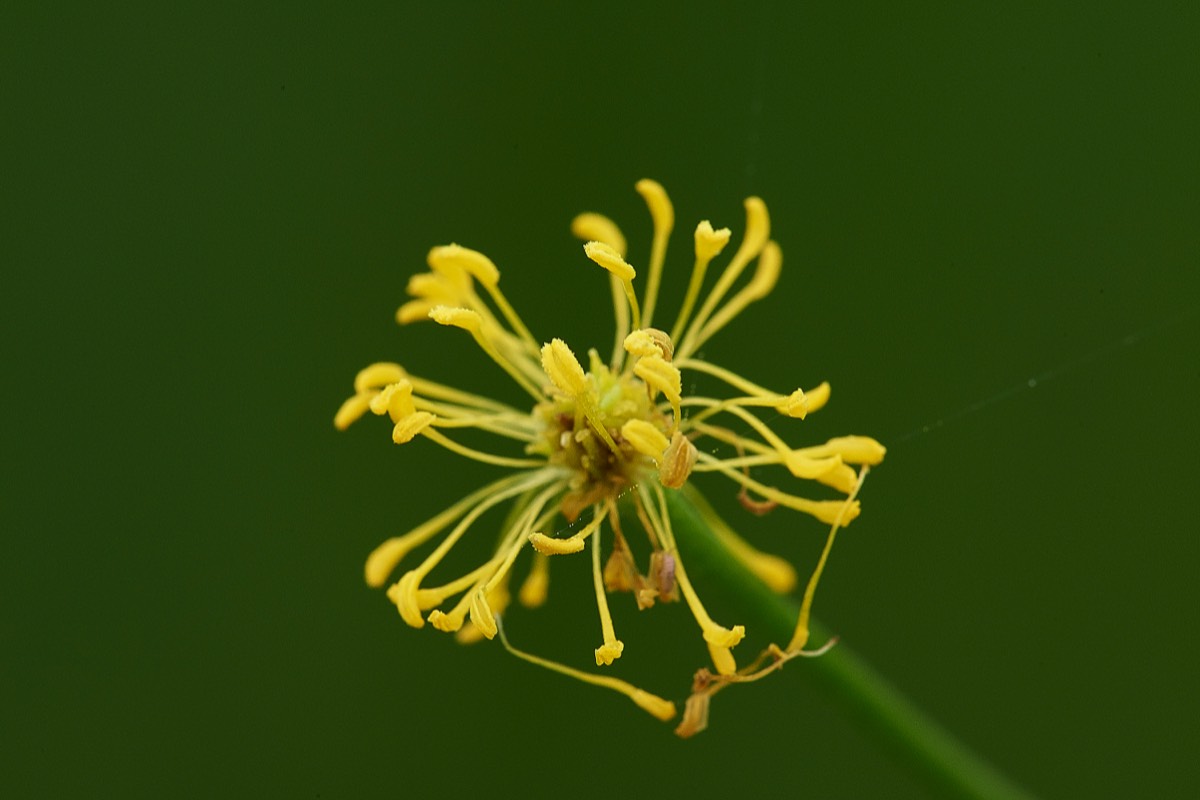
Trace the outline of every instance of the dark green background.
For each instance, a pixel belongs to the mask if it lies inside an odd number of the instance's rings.
[[[780,3],[632,8],[423,4],[317,10],[291,5],[4,10],[2,32],[5,447],[1,782],[6,796],[356,797],[369,795],[746,796],[799,792],[810,797],[921,796],[924,790],[806,682],[804,666],[717,699],[711,731],[685,743],[622,699],[536,670],[487,645],[464,650],[433,631],[410,631],[360,577],[364,554],[492,476],[421,442],[398,450],[374,419],[339,436],[329,422],[359,366],[378,359],[521,399],[459,332],[392,325],[391,315],[430,245],[455,241],[487,251],[504,269],[504,286],[540,337],[563,336],[579,350],[611,341],[606,288],[566,230],[578,210],[603,210],[625,224],[634,263],[644,263],[649,226],[632,182],[648,175],[665,183],[678,209],[665,309],[673,311],[689,262],[690,229],[700,217],[741,230],[744,195],[765,197],[786,259],[779,291],[707,350],[770,387],[834,383],[830,409],[789,430],[792,441],[869,432],[892,447],[864,490],[865,515],[840,541],[817,605],[823,620],[931,713],[1033,792],[1064,797],[1195,793],[1197,544],[1195,520],[1200,77],[1195,4],[1057,11],[1041,3],[826,9]],[[623,672],[678,700],[704,654],[679,608],[639,616],[617,603]],[[584,665],[599,637],[583,561],[557,571],[550,607],[508,619],[519,644]],[[822,526],[784,514],[738,520],[751,540],[810,565]]]

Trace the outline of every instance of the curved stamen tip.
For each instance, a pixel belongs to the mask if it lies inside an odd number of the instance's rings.
[[[630,281],[636,276],[636,272],[613,247],[598,241],[589,241],[584,246],[585,252],[591,260],[623,281]]]
[[[625,350],[631,354],[639,357],[658,356],[668,362],[672,361],[674,349],[671,338],[666,332],[652,328],[643,328],[632,332],[624,339],[623,346]]]
[[[673,207],[663,186],[652,179],[641,179],[635,185],[635,189],[643,198],[646,203],[656,227],[660,229],[670,229],[674,222],[674,212]]]
[[[694,236],[696,258],[706,261],[713,259],[720,254],[730,239],[731,231],[728,227],[714,230],[709,220],[703,220],[697,226]]]
[[[497,632],[497,628],[494,616],[485,596],[485,591],[481,589],[472,596],[470,607],[470,620],[486,638],[493,639]]]
[[[637,689],[630,695],[630,699],[643,709],[661,721],[668,721],[676,715],[676,707],[674,703],[666,700],[643,690]]]
[[[584,542],[581,538],[574,536],[564,539],[557,539],[548,537],[541,533],[532,533],[529,538],[530,543],[536,551],[545,555],[553,555],[570,554],[581,552],[584,548]]]
[[[595,650],[596,666],[605,666],[610,665],[622,655],[624,645],[619,639],[603,645]]]
[[[438,305],[429,310],[428,316],[440,324],[449,326],[458,327],[474,333],[480,332],[482,328],[482,321],[478,313],[474,310],[458,307],[453,307],[442,305]]]
[[[393,431],[393,441],[397,444],[405,444],[431,425],[436,418],[431,412],[417,411],[396,422]]]
[[[449,633],[453,633],[459,631],[463,624],[464,620],[464,614],[453,612],[449,614],[444,613],[438,609],[434,609],[429,615],[428,620],[431,625],[438,630]]]
[[[621,428],[622,437],[627,441],[639,452],[652,458],[657,464],[662,462],[664,452],[668,449],[670,442],[664,434],[653,424],[644,420],[635,418],[627,421]]]
[[[881,463],[886,453],[886,447],[874,439],[866,436],[846,436],[832,439],[827,442],[826,446],[838,452],[846,462],[858,464],[865,464],[873,466]]]
[[[587,241],[599,241],[609,245],[622,257],[627,253],[627,243],[618,226],[610,219],[602,215],[590,212],[586,212],[576,216],[571,224],[572,234],[578,238]]]
[[[399,364],[388,362],[379,362],[370,365],[359,371],[354,379],[354,387],[356,392],[362,392],[371,389],[378,389],[390,384],[396,383],[407,377],[407,373]]]
[[[704,640],[713,646],[727,649],[735,646],[745,637],[745,627],[739,624],[730,629],[724,628],[714,623],[711,627],[706,627],[703,633]]]
[[[486,287],[493,287],[498,283],[500,272],[493,262],[485,255],[477,251],[454,244],[432,248],[428,256],[428,262],[434,270],[444,270],[447,266],[456,267],[464,270]]]
[[[419,577],[415,571],[409,571],[387,590],[387,596],[397,607],[400,614],[406,623],[415,628],[420,628],[424,626],[425,622],[421,615],[417,598],[417,590],[419,586]]]
[[[789,395],[783,398],[775,405],[775,409],[780,413],[793,418],[805,419],[809,410],[807,398],[805,394],[801,389],[797,389]]]

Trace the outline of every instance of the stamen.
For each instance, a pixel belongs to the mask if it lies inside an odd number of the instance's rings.
[[[676,366],[668,362],[658,355],[640,357],[635,364],[633,371],[635,375],[643,380],[654,391],[662,392],[670,403],[673,411],[675,425],[677,428],[681,420],[681,414],[680,405],[682,393],[682,383],[680,371]]]
[[[860,471],[857,483],[851,493],[842,504],[842,510],[834,519],[822,553],[806,588],[799,614],[796,630],[787,648],[788,652],[801,651],[807,643],[810,634],[809,623],[811,608],[816,589],[834,542],[837,532],[848,520],[846,516],[850,511],[852,504],[857,504],[856,497],[870,469],[864,464]]]
[[[614,454],[621,456],[620,450],[608,431],[595,403],[593,391],[581,366],[570,348],[560,339],[556,338],[543,346],[541,352],[543,370],[558,390],[575,399],[577,405],[584,414],[592,428]]]
[[[831,523],[841,515],[845,501],[815,501],[789,494],[763,484],[738,472],[720,460],[706,453],[700,453],[699,457],[702,462],[714,465],[714,469],[721,472],[740,484],[768,499],[790,508],[809,514],[826,523]],[[860,509],[856,501],[844,512],[845,516],[842,524],[847,524],[859,515]]]
[[[628,442],[639,452],[653,459],[657,466],[662,460],[663,454],[670,443],[666,436],[653,424],[641,419],[634,418],[627,421],[621,428],[622,437]]]
[[[523,660],[595,686],[611,689],[625,695],[641,708],[662,721],[667,721],[674,717],[676,711],[674,703],[647,692],[617,678],[586,673],[559,663],[520,651],[511,645],[505,634],[501,618],[497,615],[496,619],[499,636],[503,645],[509,653]]]
[[[609,218],[593,213],[579,214],[572,223],[572,232],[576,237],[585,241],[598,241],[608,245],[622,257],[626,254],[626,241],[619,228]],[[615,338],[611,362],[614,369],[620,369],[623,357],[621,343],[629,330],[629,309],[624,297],[621,282],[616,276],[610,273],[609,279],[615,318]]]
[[[547,556],[536,552],[528,575],[522,585],[518,593],[518,599],[521,604],[528,608],[540,607],[548,597],[549,569],[549,560]]]
[[[720,626],[711,619],[689,581],[672,532],[662,487],[651,485],[657,496],[659,511],[649,502],[648,491],[644,484],[639,486],[650,521],[655,527],[667,550],[676,555],[675,578],[688,606],[701,629],[705,641],[717,649],[711,650],[715,665],[721,674],[729,674],[728,670],[736,671],[736,667],[728,650],[739,643],[745,634],[745,626],[738,625],[730,629]]]
[[[787,396],[765,388],[746,379],[729,370],[702,360],[686,359],[675,363],[680,369],[693,370],[711,375],[746,393],[748,397],[723,402],[729,405],[760,405],[769,406],[790,417],[804,419],[807,413],[814,410],[811,398],[799,388]],[[828,392],[828,384],[822,384],[826,389],[826,400]],[[814,392],[819,392],[822,387],[818,387]]]
[[[670,443],[663,454],[659,470],[659,476],[661,484],[667,488],[678,489],[685,484],[693,469],[698,456],[698,451],[689,438],[683,435],[678,427],[674,432]]]
[[[652,180],[642,179],[636,184],[635,188],[645,201],[652,217],[654,230],[648,276],[644,297],[643,326],[650,327],[660,286],[663,265],[669,237],[674,225],[674,211],[666,192],[660,184]]]
[[[481,500],[495,493],[503,491],[521,479],[523,475],[512,475],[493,482],[469,494],[429,520],[403,535],[390,538],[379,546],[368,556],[365,566],[365,578],[368,585],[376,588],[382,586],[403,557],[413,549],[427,541]]]
[[[433,428],[428,427],[421,430],[421,434],[451,451],[474,460],[493,465],[520,468],[543,467],[546,463],[544,459],[526,459],[501,456],[483,452],[456,442],[450,439]]]
[[[632,280],[636,275],[635,270],[613,249],[607,245],[600,242],[593,241],[585,244],[585,252],[591,260],[608,271],[618,279],[629,303],[632,316],[632,324],[634,329],[642,327],[640,320],[640,313],[637,298],[632,286]]]
[[[538,344],[523,322],[502,293],[498,285],[500,271],[489,258],[480,252],[452,244],[448,246],[434,248],[429,257],[430,261],[449,262],[455,263],[472,275],[488,292],[493,301],[517,334],[526,344],[531,352],[537,352]]]
[[[724,228],[714,231],[709,221],[705,220],[698,224],[694,235],[695,247],[695,262],[683,304],[670,335],[671,341],[678,341],[683,332],[702,286],[708,265],[723,249],[729,240],[731,234],[730,229]]]
[[[453,308],[445,306],[438,306],[429,311],[429,317],[441,324],[461,328],[468,331],[483,350],[521,386],[538,401],[543,400],[543,395],[539,388],[535,386],[507,359],[502,355],[483,333],[482,322],[478,312],[464,308]]]
[[[778,280],[781,269],[782,259],[781,249],[774,241],[768,241],[760,254],[755,272],[750,282],[737,293],[719,312],[714,315],[697,335],[693,347],[697,349],[745,309],[749,304],[765,297],[772,291]]]
[[[689,356],[697,350],[696,337],[707,322],[710,315],[749,262],[758,256],[768,239],[770,227],[769,218],[765,204],[758,197],[750,197],[744,202],[747,214],[746,230],[741,245],[709,294],[695,318],[691,323],[678,351],[680,358]]]
[[[442,560],[479,516],[494,506],[527,490],[539,487],[555,479],[559,475],[556,470],[548,468],[531,473],[520,475],[501,490],[493,492],[481,499],[477,503],[424,561],[421,565],[402,576],[398,583],[389,588],[388,595],[396,604],[402,616],[409,625],[419,628],[426,623],[421,616],[417,595],[420,581]]]
[[[604,644],[595,650],[596,666],[609,665],[620,656],[623,650],[623,643],[616,638],[608,605],[600,567],[600,536],[594,536],[592,544],[592,568],[594,585],[598,608],[601,621]]]
[[[593,507],[595,517],[578,533],[565,539],[551,538],[539,532],[531,534],[529,538],[530,543],[538,553],[546,556],[570,554],[582,551],[586,539],[598,529],[604,518],[603,509],[598,505]]]

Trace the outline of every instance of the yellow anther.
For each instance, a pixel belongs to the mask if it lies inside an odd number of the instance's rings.
[[[428,261],[431,267],[436,270],[445,270],[448,265],[465,271],[486,287],[494,287],[499,279],[500,273],[492,261],[480,252],[454,244],[446,246],[436,247],[429,252]]]
[[[471,597],[470,612],[470,620],[486,638],[491,639],[497,634],[497,628],[492,611],[485,595],[485,591],[481,588]]]
[[[831,387],[828,382],[822,382],[819,386],[807,391],[805,395],[808,411],[810,413],[816,412],[825,406],[830,399]]]
[[[682,381],[679,369],[659,356],[653,355],[640,358],[633,367],[634,374],[640,378],[652,389],[657,392],[662,392],[673,408],[676,426],[678,426],[680,419],[680,404],[682,392]]]
[[[475,334],[482,333],[482,319],[476,311],[465,308],[439,305],[434,307],[428,312],[428,316],[440,324],[461,328]]]
[[[817,479],[842,466],[842,458],[837,455],[825,458],[812,458],[792,450],[785,458],[785,465],[794,476],[803,479]]]
[[[661,721],[668,721],[676,715],[676,707],[674,703],[637,688],[630,697],[638,706]]]
[[[746,287],[747,295],[751,301],[761,299],[769,294],[777,284],[782,264],[782,254],[781,249],[775,241],[768,241],[759,257],[758,263],[753,277]]]
[[[604,243],[597,241],[586,242],[584,248],[586,254],[591,260],[611,273],[624,282],[629,282],[636,276],[636,272],[615,249]]]
[[[632,445],[637,451],[654,459],[656,464],[660,463],[670,443],[664,434],[653,424],[644,420],[634,418],[627,421],[621,428],[622,437]]]
[[[605,644],[595,650],[596,666],[604,666],[611,665],[614,661],[620,657],[623,651],[623,643],[618,640],[609,644]]]
[[[668,334],[661,330],[650,328],[644,328],[632,332],[625,339],[623,343],[624,349],[631,354],[640,357],[656,355],[669,362],[673,359],[673,344]]]
[[[590,388],[586,375],[576,356],[562,340],[556,338],[543,346],[541,352],[541,361],[543,369],[555,387],[568,396],[577,397],[587,394]]]
[[[626,241],[618,226],[610,218],[594,213],[582,213],[575,217],[571,224],[571,231],[574,236],[585,241],[598,241],[608,245],[623,258],[627,251]]]
[[[710,621],[707,625],[703,625],[703,636],[706,642],[719,648],[731,648],[735,646],[744,638],[745,628],[741,625],[736,625],[730,630]]]
[[[886,448],[873,438],[862,436],[847,436],[830,439],[824,447],[836,452],[847,462],[857,464],[877,465],[882,461],[886,453]]]
[[[682,487],[690,475],[698,457],[698,452],[691,440],[676,429],[668,446],[662,456],[659,468],[659,478],[664,487],[676,489]]]
[[[417,598],[420,576],[416,571],[409,571],[387,590],[387,596],[396,605],[401,616],[408,625],[417,628],[424,627],[425,621],[421,615]]]
[[[362,392],[371,389],[377,389],[400,381],[406,378],[406,372],[400,365],[388,362],[380,362],[368,366],[357,373],[354,383],[355,391]]]
[[[423,299],[418,299],[404,303],[397,309],[395,317],[398,324],[405,325],[424,320],[429,319],[431,310],[441,304],[432,301]]]
[[[650,179],[641,179],[635,185],[636,190],[643,198],[650,212],[656,232],[663,230],[669,233],[674,223],[674,214],[673,207],[665,190],[658,182]]]
[[[549,571],[549,560],[544,554],[538,553],[535,557],[529,573],[518,592],[518,600],[524,607],[533,608],[541,606],[548,597]]]
[[[434,609],[429,615],[428,622],[437,630],[449,633],[454,633],[460,630],[465,620],[465,612],[457,608],[448,613],[444,613],[438,609]]]
[[[403,444],[410,441],[433,423],[435,416],[428,412],[418,411],[396,422],[394,427],[392,437],[395,444]]]
[[[698,260],[709,261],[719,255],[727,244],[731,236],[731,232],[729,228],[714,230],[709,220],[703,220],[698,224],[694,234],[695,250],[695,255]]]
[[[370,587],[379,587],[383,585],[398,563],[415,547],[422,543],[427,537],[422,537],[407,535],[403,536],[392,537],[380,545],[368,556],[365,566],[365,580]]]
[[[662,272],[669,236],[674,224],[674,211],[666,192],[661,185],[652,180],[645,179],[638,181],[635,187],[646,203],[652,218],[654,231],[645,289],[643,297],[645,325],[649,326],[654,314],[661,281]]]
[[[397,422],[415,413],[415,407],[413,399],[413,385],[406,378],[398,382],[385,387],[373,398],[370,405],[372,412],[378,415],[388,414],[393,422]]]
[[[578,536],[574,536],[564,539],[559,539],[548,537],[541,533],[533,533],[529,538],[530,543],[537,552],[544,555],[557,555],[578,553],[584,549],[584,540]]]
[[[339,430],[344,430],[364,415],[369,408],[372,399],[376,394],[372,391],[358,392],[342,403],[334,417],[334,425]]]
[[[805,419],[809,410],[809,406],[807,398],[805,394],[802,390],[798,389],[785,397],[781,398],[779,402],[775,404],[774,408],[780,413],[793,418]]]

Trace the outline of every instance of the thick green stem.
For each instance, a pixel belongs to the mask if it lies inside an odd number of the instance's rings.
[[[848,710],[859,723],[911,769],[945,793],[961,797],[1005,799],[1030,797],[1027,793],[970,750],[918,708],[843,643],[824,655],[794,663]],[[680,492],[667,492],[670,514],[682,556],[697,574],[702,570],[710,581],[720,582],[728,593],[741,599],[781,643],[788,640],[796,623],[799,607],[792,599],[775,594],[733,558],[715,538],[695,508]],[[812,640],[819,642],[827,638],[825,631],[814,622]]]

